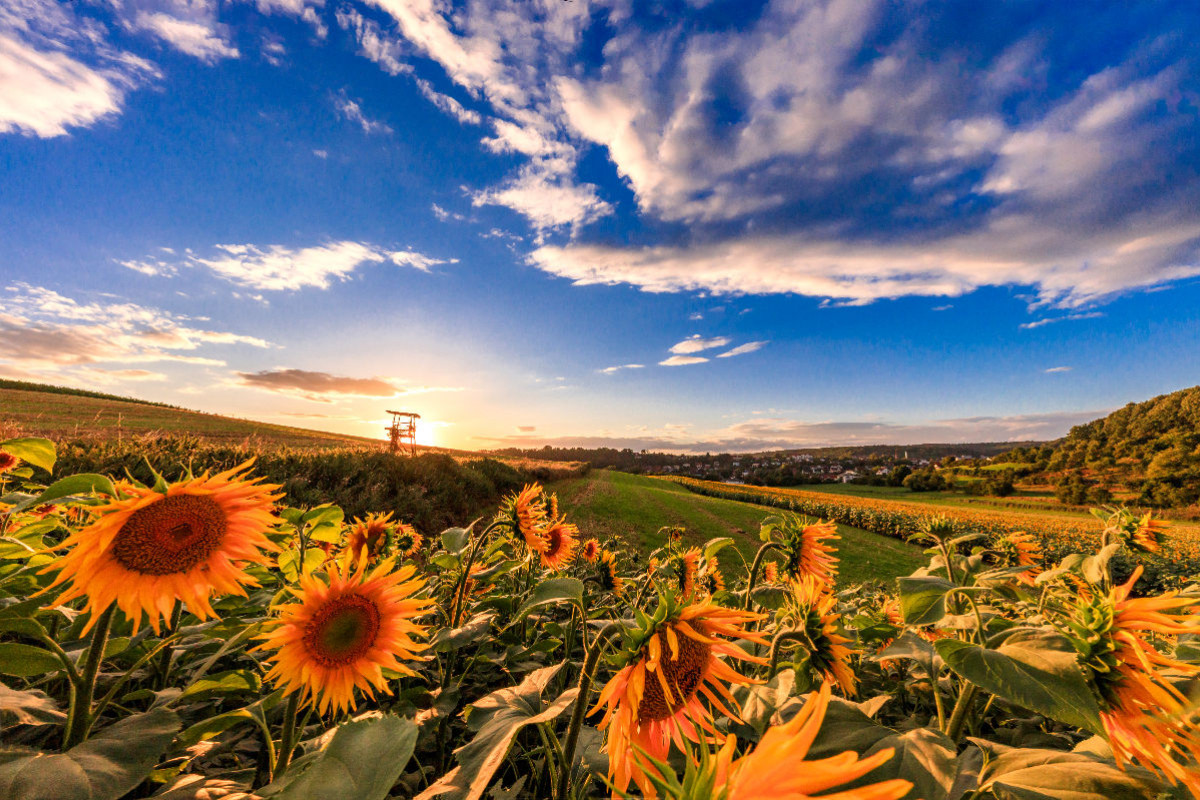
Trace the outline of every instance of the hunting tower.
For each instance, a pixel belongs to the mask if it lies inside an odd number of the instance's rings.
[[[386,411],[393,416],[391,425],[385,428],[389,438],[390,451],[397,454],[407,450],[410,456],[416,456],[415,431],[415,424],[420,415],[415,413],[394,411]]]

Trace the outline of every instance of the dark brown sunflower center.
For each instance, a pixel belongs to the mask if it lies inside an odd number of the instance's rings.
[[[662,656],[658,668],[670,689],[672,695],[668,703],[659,677],[647,670],[644,692],[638,707],[638,720],[659,721],[669,718],[694,695],[704,677],[705,668],[711,655],[711,645],[697,641],[677,631],[678,648],[678,659],[672,659],[669,644],[664,633],[657,633],[662,649]]]
[[[305,628],[304,644],[314,660],[326,667],[335,667],[354,662],[361,657],[374,645],[380,628],[381,615],[376,603],[360,595],[348,595],[329,602],[315,614]]]
[[[546,535],[548,544],[547,549],[545,554],[548,558],[552,558],[560,553],[564,545],[564,539],[562,530],[557,525],[548,530]]]
[[[126,569],[148,575],[167,575],[185,572],[202,563],[220,546],[227,530],[226,514],[218,502],[208,496],[183,494],[165,497],[134,512],[122,526],[113,543],[113,555]]]

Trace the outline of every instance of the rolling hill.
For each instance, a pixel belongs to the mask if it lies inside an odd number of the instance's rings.
[[[1200,502],[1200,385],[1124,406],[1103,418],[1072,428],[1066,437],[1043,446],[1021,447],[996,457],[995,461],[1021,465],[1027,481],[1041,480],[1072,491],[1127,493],[1140,504],[1159,507],[1182,506]]]
[[[347,446],[383,448],[382,440],[268,423],[194,411],[164,404],[71,388],[6,380],[0,382],[0,426],[17,430],[23,434],[58,439],[109,439],[146,434],[190,435],[214,444],[248,443],[266,447],[283,447],[303,449]],[[425,451],[449,452],[430,448],[421,448]]]

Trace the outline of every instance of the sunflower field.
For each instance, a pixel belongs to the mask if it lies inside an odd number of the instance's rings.
[[[1093,513],[1098,519],[944,507],[932,508],[926,505],[898,500],[870,498],[793,489],[733,484],[676,476],[658,476],[699,494],[763,505],[827,519],[901,540],[936,517],[962,533],[983,533],[998,540],[1017,532],[1037,538],[1047,557],[1058,560],[1072,553],[1099,548],[1109,519],[1117,508],[1097,509]],[[1159,549],[1136,560],[1124,554],[1117,555],[1112,566],[1117,576],[1127,577],[1135,567],[1141,566],[1144,574],[1143,583],[1159,588],[1175,588],[1184,580],[1200,573],[1200,537],[1194,527],[1170,530]]]
[[[383,800],[387,798],[597,798],[914,800],[1200,798],[1200,587],[1179,575],[1177,588],[1162,590],[1143,579],[1171,537],[1159,520],[1106,509],[1094,541],[1062,553],[1031,532],[974,530],[962,519],[927,517],[898,532],[926,544],[929,564],[895,583],[839,584],[836,525],[784,510],[763,520],[758,551],[749,562],[717,560],[732,539],[687,546],[679,530],[664,530],[664,546],[641,554],[578,530],[553,494],[534,483],[510,494],[492,515],[439,532],[420,530],[385,507],[349,518],[334,504],[292,508],[251,464],[135,480],[129,475],[55,474],[55,445],[46,439],[0,440],[0,798],[7,800],[255,800]]]

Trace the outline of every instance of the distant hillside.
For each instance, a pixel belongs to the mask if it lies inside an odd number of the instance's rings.
[[[1027,479],[1054,483],[1066,502],[1091,502],[1113,493],[1124,493],[1140,504],[1158,507],[1183,506],[1200,502],[1200,385],[1128,405],[1103,418],[1075,427],[1061,440],[1039,447],[1018,448],[995,459],[1026,465]]]
[[[76,438],[112,439],[146,434],[189,435],[215,444],[237,444],[245,442],[270,447],[310,448],[347,446],[382,447],[381,440],[279,425],[193,411],[167,405],[83,390],[6,380],[0,382],[0,426],[27,435],[45,436],[53,439]]]
[[[38,383],[0,378],[0,389],[20,390],[91,398],[124,402],[166,408],[179,409],[180,407],[165,403],[121,396],[89,390]]]

